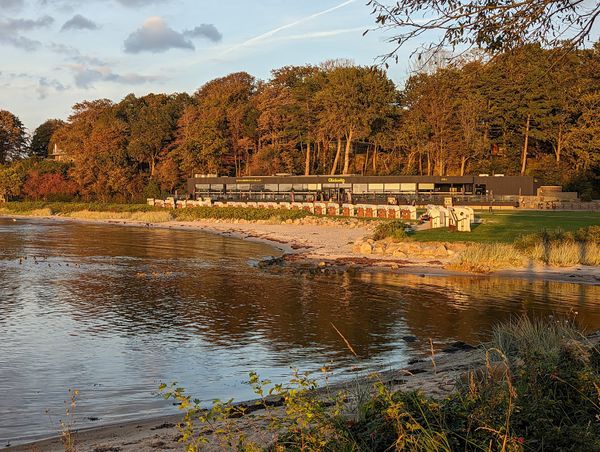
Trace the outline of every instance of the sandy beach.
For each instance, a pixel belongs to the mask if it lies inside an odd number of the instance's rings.
[[[339,271],[388,272],[402,274],[423,274],[431,276],[458,275],[469,275],[473,277],[483,277],[491,275],[499,277],[531,279],[600,285],[600,267],[583,266],[563,267],[554,267],[537,264],[522,268],[511,268],[496,270],[483,274],[475,274],[452,265],[454,257],[421,257],[395,258],[390,256],[374,254],[366,255],[356,253],[353,249],[356,241],[371,236],[375,223],[350,220],[313,219],[283,223],[274,223],[266,221],[251,222],[243,220],[233,222],[221,220],[197,220],[192,222],[172,221],[160,223],[147,223],[131,220],[93,220],[54,216],[36,218],[53,221],[65,221],[95,224],[109,224],[114,226],[194,230],[271,245],[282,253],[282,258],[272,263],[276,266],[282,266],[291,271],[309,271],[314,268],[323,271]],[[3,216],[12,218],[31,219],[30,216]]]

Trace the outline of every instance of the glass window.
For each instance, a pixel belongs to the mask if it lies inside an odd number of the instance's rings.
[[[290,192],[292,188],[292,185],[290,184],[279,184],[279,191],[282,192]]]
[[[307,189],[307,185],[305,184],[293,184],[293,187],[294,191],[306,191]]]
[[[251,184],[250,186],[250,190],[253,191],[260,192],[264,191],[265,186],[263,185],[265,184]]]
[[[366,193],[368,189],[368,188],[367,184],[353,184],[353,188],[352,189],[353,193]]]
[[[368,191],[371,192],[383,192],[384,190],[384,184],[368,184]]]
[[[276,184],[266,184],[264,187],[265,191],[273,192],[277,192],[278,190],[278,185]]]
[[[419,190],[434,190],[434,184],[432,183],[419,183]]]
[[[196,184],[196,190],[201,191],[209,191],[210,187],[210,185],[208,184]]]
[[[413,193],[416,192],[417,186],[417,184],[415,183],[403,183],[401,184],[400,185],[400,191],[403,192]]]
[[[236,184],[236,190],[239,191],[250,191],[250,184]]]
[[[211,184],[210,189],[211,187],[211,191],[222,191],[224,186],[223,184]]]
[[[326,189],[337,188],[338,186],[338,184],[323,184],[323,188]]]
[[[308,190],[313,191],[317,190],[321,190],[322,186],[321,184],[308,184]]]
[[[395,184],[386,183],[385,186],[385,191],[388,192],[399,192],[400,190],[400,184],[397,183]]]

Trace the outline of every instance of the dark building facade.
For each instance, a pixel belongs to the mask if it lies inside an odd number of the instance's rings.
[[[214,200],[243,200],[302,201],[331,200],[349,202],[381,202],[382,199],[396,197],[408,200],[451,196],[461,200],[489,200],[513,202],[521,196],[534,196],[540,184],[534,177],[524,176],[395,176],[300,176],[281,175],[275,176],[220,177],[214,176],[198,176],[188,180],[188,194],[193,198],[210,198]]]

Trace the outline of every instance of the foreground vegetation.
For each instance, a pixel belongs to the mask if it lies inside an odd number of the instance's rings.
[[[373,385],[353,385],[360,389],[313,392],[318,385],[309,375],[296,373],[288,385],[273,385],[252,373],[249,381],[260,400],[252,409],[227,402],[217,402],[206,411],[180,388],[161,386],[164,396],[176,400],[185,415],[181,439],[190,451],[200,450],[209,439],[227,449],[248,450],[358,451],[362,450],[385,451],[391,450],[438,451],[466,450],[473,451],[577,450],[600,451],[600,352],[596,344],[583,337],[570,321],[541,321],[522,318],[493,328],[491,341],[481,347],[481,357],[475,368],[460,377],[453,393],[442,399],[435,399],[418,392],[394,391],[381,376],[372,375]],[[263,414],[253,414],[253,418],[261,417],[267,426],[262,439],[258,441],[244,435],[236,419],[257,408],[264,409]],[[274,399],[282,399],[283,408],[275,408]]]
[[[59,216],[82,219],[94,220],[123,219],[153,223],[157,223],[169,221],[192,221],[206,219],[263,221],[270,220],[277,221],[296,220],[312,215],[308,212],[295,210],[275,210],[256,208],[223,207],[219,208],[207,207],[198,207],[182,209],[168,209],[141,204],[72,203],[68,202],[12,202],[0,204],[0,215],[5,214],[36,216]]]

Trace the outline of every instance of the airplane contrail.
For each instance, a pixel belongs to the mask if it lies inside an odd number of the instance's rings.
[[[311,32],[300,34],[292,35],[288,35],[276,38],[272,41],[280,41],[299,40],[319,38],[323,38],[335,36],[342,34],[360,32],[364,32],[368,27],[366,24],[365,26],[352,28],[342,29],[338,29],[323,31],[319,31]]]
[[[306,22],[344,7],[358,0],[347,0],[342,3],[327,9],[302,18],[288,24],[281,26],[262,34],[249,39],[239,44],[233,46],[223,52],[224,55],[238,49],[266,39],[282,31]]]

